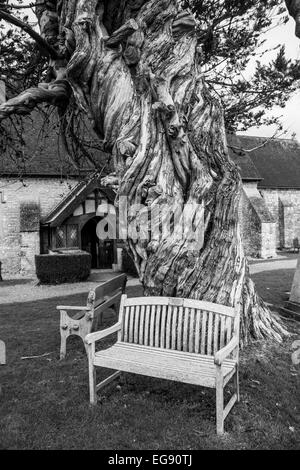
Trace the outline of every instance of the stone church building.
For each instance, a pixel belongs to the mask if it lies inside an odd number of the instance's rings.
[[[228,136],[228,144],[231,157],[239,167],[243,185],[239,211],[242,230],[242,236],[246,253],[249,257],[268,258],[276,256],[276,249],[292,248],[295,242],[300,242],[300,143],[294,140],[284,139],[269,139],[261,137],[241,136]]]
[[[87,167],[81,170],[80,174],[67,164],[63,155],[59,155],[56,147],[50,136],[42,148],[27,152],[29,156],[22,168],[7,158],[0,158],[0,260],[2,264],[2,275],[4,279],[16,276],[32,276],[35,272],[35,254],[46,253],[53,250],[85,250],[92,254],[92,268],[117,270],[121,268],[121,249],[116,240],[99,241],[96,235],[96,225],[103,215],[98,209],[104,202],[114,203],[114,192],[100,186],[98,177],[91,177],[91,170]],[[254,257],[267,258],[276,256],[276,249],[292,247],[294,239],[300,238],[300,145],[297,141],[280,139],[268,141],[262,138],[243,136],[229,136],[230,155],[239,167],[243,183],[243,188],[239,211],[244,244],[247,255]],[[38,139],[38,132],[32,127],[31,132],[33,142]]]
[[[96,225],[104,215],[100,211],[102,203],[114,203],[115,194],[107,188],[101,188],[98,177],[91,177],[96,172],[91,162],[79,155],[76,168],[69,160],[64,146],[59,142],[58,131],[55,127],[55,121],[51,123],[40,138],[44,120],[39,113],[33,113],[33,118],[25,119],[23,134],[26,143],[10,152],[10,142],[6,142],[0,134],[0,258],[3,279],[18,276],[31,276],[35,274],[35,255],[48,253],[54,250],[88,250],[92,256],[92,268],[109,269],[121,267],[120,251],[115,240],[99,241],[96,235]],[[100,163],[100,171],[107,163],[109,156],[97,149],[97,158]]]

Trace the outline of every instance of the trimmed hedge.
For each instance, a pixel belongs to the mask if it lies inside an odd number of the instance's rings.
[[[126,273],[134,276],[138,276],[138,274],[133,260],[125,248],[124,248],[122,252],[122,271]]]
[[[65,254],[55,254],[37,255],[35,256],[36,272],[37,277],[42,284],[56,284],[77,282],[84,281],[89,277],[91,269],[91,254],[84,252],[79,253]]]

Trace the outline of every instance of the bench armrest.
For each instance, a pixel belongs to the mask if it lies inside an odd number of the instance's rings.
[[[85,340],[86,343],[89,344],[95,343],[95,342],[100,340],[120,330],[122,325],[121,322],[117,322],[116,324],[104,330],[98,331],[97,332],[86,335]]]
[[[91,309],[90,307],[84,306],[68,306],[60,305],[55,308],[58,310],[70,310],[81,311],[90,311]]]
[[[233,351],[239,344],[239,340],[237,336],[234,336],[229,343],[215,354],[214,361],[216,365],[221,366],[223,362]]]

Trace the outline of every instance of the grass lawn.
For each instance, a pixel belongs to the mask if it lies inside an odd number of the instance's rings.
[[[226,421],[225,427],[226,433],[222,438],[215,435],[215,398],[213,390],[128,374],[103,390],[97,408],[89,407],[87,361],[84,348],[78,337],[69,338],[67,359],[59,362],[59,314],[54,308],[59,304],[70,304],[79,305],[85,301],[86,294],[68,296],[2,305],[0,311],[0,338],[6,341],[8,352],[8,364],[0,368],[0,379],[3,389],[0,399],[0,449],[120,449],[182,450],[199,449],[299,449],[300,436],[299,367],[294,367],[291,360],[291,343],[300,337],[300,324],[290,321],[286,323],[294,334],[281,345],[262,342],[256,343],[244,349],[241,354],[241,402],[233,408]],[[290,289],[294,270],[260,273],[253,276],[259,291],[267,302],[277,305],[283,304],[283,294]],[[130,296],[141,295],[140,287],[132,287],[127,290]],[[33,359],[20,359],[25,356],[41,355],[45,353],[52,353],[44,357]],[[114,320],[108,317],[105,321],[107,327]]]

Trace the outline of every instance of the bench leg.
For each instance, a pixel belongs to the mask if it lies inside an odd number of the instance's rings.
[[[236,373],[234,377],[235,377],[235,382],[237,398],[237,402],[241,401],[240,400],[240,396],[239,381],[239,366],[237,365]]]
[[[96,371],[95,367],[93,363],[95,349],[95,345],[94,344],[92,345],[88,345],[88,354],[89,374],[89,384],[90,404],[92,405],[96,405],[97,403],[97,397],[96,376]]]
[[[60,360],[65,359],[66,355],[66,346],[67,336],[64,331],[61,330],[61,337],[60,354]]]
[[[218,366],[217,370],[216,379],[216,420],[217,434],[219,435],[223,435],[224,431],[224,390],[223,375],[221,370],[221,366],[220,369]]]
[[[86,345],[84,341],[86,335],[91,333],[93,323],[91,318],[86,316],[79,320],[70,318],[65,311],[61,311],[60,328],[61,341],[60,348],[60,360],[65,359],[66,355],[67,341],[68,337],[74,335],[81,337],[84,344],[86,351]]]

